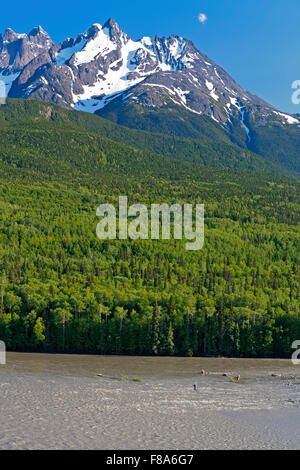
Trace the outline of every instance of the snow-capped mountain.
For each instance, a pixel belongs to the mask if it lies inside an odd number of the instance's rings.
[[[68,38],[60,44],[54,44],[49,36],[41,27],[35,28],[28,34],[17,34],[10,29],[0,36],[0,79],[5,85],[6,94],[10,97],[36,99],[59,104],[63,106],[93,113],[98,113],[113,103],[139,105],[148,109],[159,108],[169,103],[180,106],[195,114],[208,116],[223,127],[229,127],[233,119],[238,120],[248,139],[251,139],[249,127],[254,121],[256,125],[263,125],[272,123],[287,124],[298,126],[300,122],[296,117],[278,111],[273,107],[244,89],[231,78],[225,71],[197,49],[191,41],[178,36],[156,38],[145,37],[136,41],[123,32],[115,21],[110,19],[104,25],[94,24],[84,33],[72,39]]]

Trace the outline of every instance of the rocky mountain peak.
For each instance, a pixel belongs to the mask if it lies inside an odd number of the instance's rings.
[[[100,24],[96,23],[95,23],[91,25],[84,34],[79,35],[79,37],[84,36],[88,39],[95,38],[102,29],[102,27]]]
[[[3,36],[3,44],[9,44],[18,40],[26,36],[25,34],[18,34],[13,30],[11,28],[7,28]]]
[[[104,23],[103,28],[108,28],[112,34],[113,33],[119,34],[123,32],[119,25],[113,18],[110,18]]]
[[[110,40],[114,42],[118,42],[123,39],[124,43],[131,39],[130,38],[120,27],[119,24],[113,19],[111,18],[107,20],[103,26],[103,31],[108,31]]]
[[[40,26],[35,27],[30,31],[28,35],[29,37],[33,37],[41,34],[42,35],[48,36],[49,37],[48,33],[39,25]]]
[[[0,71],[4,68],[8,68],[12,71],[20,70],[28,64],[33,59],[53,46],[53,42],[48,34],[44,31],[42,27],[39,26],[32,29],[28,35],[24,33],[20,34],[17,33],[10,28],[6,29],[2,41],[0,36]],[[7,73],[10,70],[6,70]]]

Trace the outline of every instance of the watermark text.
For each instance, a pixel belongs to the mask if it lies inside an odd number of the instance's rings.
[[[143,204],[134,204],[128,207],[128,200],[127,196],[120,196],[119,200],[118,215],[116,208],[111,204],[103,204],[98,207],[96,215],[103,218],[98,224],[96,231],[98,238],[102,240],[114,239],[124,240],[129,238],[133,240],[141,239],[146,240],[150,239],[155,240],[169,240],[173,237],[176,240],[187,240],[185,246],[187,251],[193,251],[202,249],[204,245],[204,204],[196,204],[194,209],[192,204],[174,204],[170,206],[167,204],[152,204],[149,212],[147,206]]]

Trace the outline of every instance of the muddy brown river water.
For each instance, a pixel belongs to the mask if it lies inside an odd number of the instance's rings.
[[[168,449],[300,449],[300,366],[294,366],[290,360],[229,359],[117,357],[7,353],[7,365],[0,365],[0,449]],[[230,377],[241,374],[241,383],[230,383]],[[206,376],[200,376],[202,368],[210,373]],[[229,377],[222,376],[222,372],[227,372]],[[197,391],[192,387],[197,383]]]

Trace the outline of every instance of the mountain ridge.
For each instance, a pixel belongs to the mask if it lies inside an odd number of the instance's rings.
[[[0,39],[0,76],[7,78],[8,97],[40,99],[90,112],[100,111],[112,100],[122,94],[123,100],[136,100],[147,106],[160,106],[165,96],[194,113],[208,115],[222,125],[229,125],[232,116],[238,116],[246,131],[246,119],[259,119],[260,125],[267,121],[294,124],[299,124],[298,118],[285,113],[280,113],[271,105],[244,89],[219,66],[196,48],[192,41],[176,35],[165,37],[144,37],[136,41],[126,34],[111,17],[103,26],[97,22],[75,38],[69,38],[56,45],[40,25],[27,34],[18,34],[9,28]],[[141,100],[138,95],[139,85],[148,87]],[[151,88],[160,88],[160,99],[153,95]],[[123,95],[134,87],[138,87],[130,96]]]
[[[265,172],[270,174],[283,173],[281,168],[267,161],[263,157],[235,144],[212,123],[207,119],[206,129],[202,124],[202,138],[194,138],[180,137],[160,132],[152,132],[130,128],[120,125],[96,115],[74,110],[69,110],[54,104],[31,100],[8,99],[5,106],[0,107],[0,126],[8,130],[12,127],[21,131],[28,129],[33,132],[37,129],[54,130],[61,127],[68,129],[84,131],[107,138],[115,142],[166,157],[203,166],[208,166],[214,168],[226,168]]]

